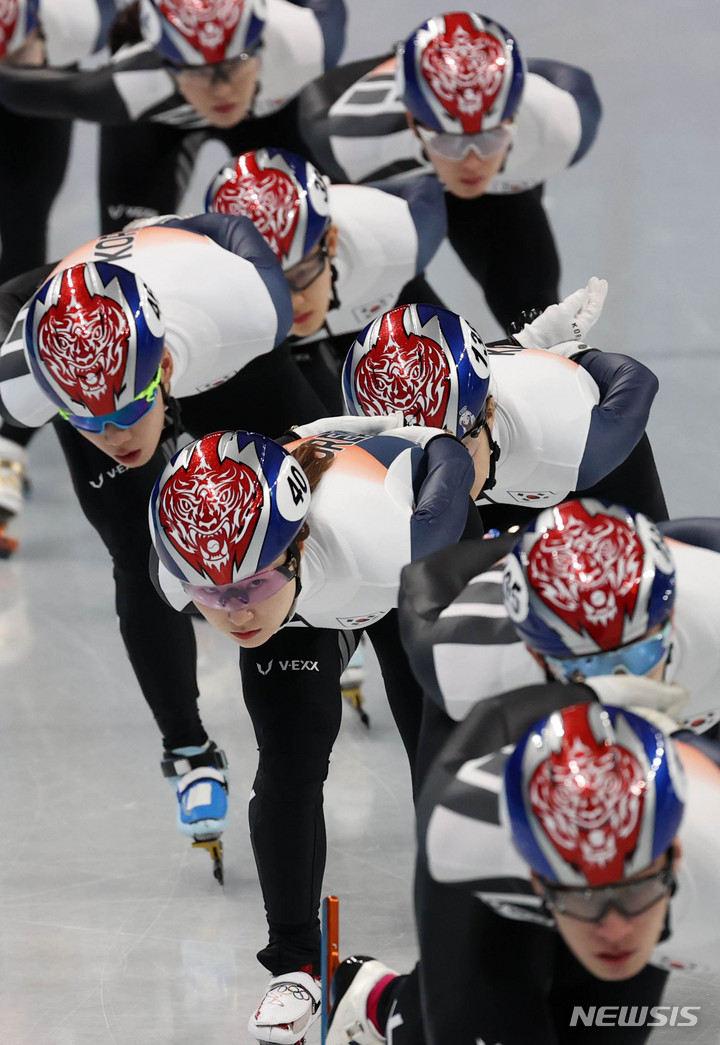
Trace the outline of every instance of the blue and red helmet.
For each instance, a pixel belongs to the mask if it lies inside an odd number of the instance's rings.
[[[569,886],[606,885],[642,872],[670,847],[679,829],[685,802],[685,776],[672,740],[644,718],[629,711],[592,702],[564,708],[536,724],[518,744],[505,765],[504,804],[515,847],[531,868],[545,878]]]
[[[468,11],[459,11],[436,16],[425,22],[398,46],[396,72],[399,92],[414,119],[425,126],[444,133],[475,134],[494,128],[513,116],[521,100],[525,76],[525,65],[514,37],[500,24],[482,15]]]
[[[541,655],[556,658],[583,657],[617,649],[634,642],[670,618],[675,599],[675,573],[672,555],[656,526],[642,513],[595,499],[577,499],[545,510],[525,528],[507,559],[503,579],[503,596],[509,617],[526,644]]]
[[[20,47],[31,33],[39,24],[38,12],[39,0],[5,0],[0,6],[0,61]]]
[[[176,579],[189,585],[224,586],[253,575],[266,568],[291,545],[303,525],[310,506],[310,486],[302,467],[282,446],[261,435],[243,431],[211,433],[187,445],[172,458],[158,478],[151,495],[149,513],[151,536],[159,560]]]
[[[382,416],[401,410],[407,423],[447,429],[460,439],[483,417],[489,389],[490,371],[486,349],[479,335],[464,318],[446,309],[435,305],[415,304],[399,306],[383,314],[365,328],[351,346],[343,367],[343,391],[347,410],[352,415]]]
[[[319,172],[310,162],[287,150],[274,148],[262,148],[246,152],[221,167],[206,190],[205,211],[246,216],[251,219],[279,260],[284,270],[290,269],[312,251],[322,239],[330,224],[328,185]]]
[[[24,329],[25,351],[33,376],[47,397],[78,427],[96,429],[95,420],[125,412],[119,419],[121,424],[133,423],[151,408],[154,399],[141,397],[156,380],[163,354],[165,329],[159,305],[149,289],[135,273],[114,264],[102,262],[75,264],[52,275],[31,299]]]
[[[260,40],[266,21],[266,0],[141,0],[141,31],[144,39],[167,60],[180,65],[204,65],[217,63],[252,52]]]

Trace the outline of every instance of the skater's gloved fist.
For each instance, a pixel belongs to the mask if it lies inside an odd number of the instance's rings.
[[[570,356],[576,353],[601,314],[608,289],[608,281],[592,276],[586,287],[581,288],[564,299],[561,303],[549,306],[539,317],[525,326],[514,337],[525,348],[541,350],[550,350],[557,354]]]

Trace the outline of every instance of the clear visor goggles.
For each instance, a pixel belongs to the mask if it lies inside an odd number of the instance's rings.
[[[288,552],[288,556],[282,565],[261,571],[249,577],[227,585],[211,586],[197,586],[182,582],[182,587],[194,602],[209,608],[232,612],[262,603],[277,593],[290,582],[298,578],[299,568],[298,558],[294,552]]]
[[[256,44],[253,48],[236,56],[217,62],[197,65],[179,63],[167,58],[163,59],[163,64],[167,70],[179,78],[199,84],[214,84],[218,82],[231,82],[246,66],[247,62],[258,54],[260,44]]]
[[[58,414],[75,428],[82,431],[98,434],[103,432],[106,426],[110,424],[117,428],[126,429],[136,424],[151,408],[154,404],[160,388],[162,376],[162,365],[160,365],[156,375],[147,387],[142,391],[127,405],[114,413],[91,417],[79,416],[62,409],[58,409]]]
[[[596,676],[619,674],[645,675],[657,665],[668,655],[672,642],[672,624],[669,619],[660,631],[649,637],[645,637],[617,649],[581,657],[561,658],[545,656],[545,660],[554,677],[568,681],[578,681]]]
[[[509,146],[514,136],[514,125],[502,125],[477,134],[457,134],[440,132],[416,123],[415,126],[418,136],[429,151],[445,159],[455,162],[461,161],[473,150],[480,159],[488,159],[495,156]]]
[[[643,913],[674,891],[675,878],[672,866],[672,855],[668,854],[667,863],[661,870],[651,875],[612,885],[582,888],[554,886],[543,878],[539,878],[545,902],[559,913],[580,921],[594,923],[601,921],[611,907],[627,918],[633,918]]]
[[[329,252],[325,239],[322,240],[316,253],[311,254],[283,273],[291,293],[299,293],[308,288],[324,271]]]

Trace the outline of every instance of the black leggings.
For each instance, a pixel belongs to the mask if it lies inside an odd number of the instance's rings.
[[[326,839],[323,809],[323,787],[341,719],[340,675],[362,633],[290,627],[283,629],[259,649],[239,652],[244,698],[253,723],[259,750],[259,760],[249,810],[251,837],[269,925],[269,944],[258,953],[258,959],[275,976],[310,964],[319,972],[320,930],[318,914],[326,855]],[[413,770],[418,740],[422,697],[400,642],[395,610],[366,630],[379,661],[390,706]]]
[[[0,262],[0,283],[44,263],[46,259],[47,228],[50,211],[64,179],[69,154],[72,126],[71,121],[18,115],[0,106],[0,141],[4,142],[0,162],[0,244],[2,251]]]
[[[523,192],[505,195],[486,194],[476,199],[462,200],[446,192],[445,196],[448,221],[448,239],[466,269],[482,288],[489,308],[504,331],[524,311],[536,308],[541,310],[559,300],[560,265],[553,234],[542,201],[543,185]]]
[[[199,150],[207,139],[225,142],[233,156],[257,147],[282,147],[303,155],[303,147],[296,130],[296,101],[291,101],[278,112],[263,118],[249,118],[229,130],[216,129],[190,130],[152,122],[141,122],[116,126],[103,126],[100,134],[99,183],[101,226],[103,232],[115,231],[132,219],[176,212],[191,178]]]
[[[152,487],[171,450],[168,443],[158,449],[147,466],[127,470],[118,465],[62,420],[53,422],[69,467],[73,485],[84,514],[103,541],[112,558],[120,630],[139,685],[161,731],[165,750],[204,743],[207,737],[197,709],[196,648],[191,619],[167,606],[156,592],[150,578],[148,564],[151,545],[146,512]],[[247,428],[273,437],[294,424],[311,421],[322,415],[324,408],[291,359],[288,350],[283,349],[260,357],[221,387],[183,401],[183,428],[194,437],[223,428]]]

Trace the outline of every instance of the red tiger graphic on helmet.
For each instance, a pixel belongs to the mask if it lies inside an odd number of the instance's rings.
[[[17,0],[0,0],[0,59],[6,56],[9,47],[9,43],[13,36],[17,23],[19,12]]]
[[[538,596],[576,632],[586,631],[601,649],[613,649],[622,644],[624,622],[634,612],[642,576],[643,548],[640,538],[621,520],[602,513],[590,516],[581,504],[577,504],[562,528],[548,530],[535,543],[528,555],[528,577]]]
[[[251,219],[280,262],[289,257],[299,216],[299,203],[296,186],[290,176],[277,169],[259,169],[255,155],[244,158],[243,166],[217,191],[213,200],[214,209],[224,214],[243,215]]]
[[[466,134],[477,133],[482,130],[483,116],[492,106],[502,86],[506,61],[504,48],[494,36],[475,28],[467,14],[445,15],[445,32],[433,38],[422,53],[422,73],[431,89],[451,116],[459,119]]]
[[[187,467],[178,469],[169,479],[162,492],[159,508],[159,517],[168,539],[187,562],[200,574],[205,574],[213,585],[223,585],[233,583],[235,566],[242,562],[257,525],[260,507],[263,503],[263,492],[257,476],[248,466],[229,458],[219,459],[217,451],[217,435],[199,441]]]
[[[161,0],[158,6],[165,18],[198,50],[202,52],[208,63],[218,62],[224,59],[227,45],[234,33],[241,16],[243,8],[243,0]]]
[[[591,886],[624,878],[625,861],[635,849],[642,820],[645,774],[636,756],[625,747],[596,739],[584,714],[574,715],[573,728],[566,730],[560,750],[538,766],[530,780],[529,799],[533,812],[546,835],[567,862],[580,868]]]
[[[90,293],[85,282],[83,265],[79,265],[64,271],[57,302],[49,307],[38,323],[37,337],[38,355],[52,378],[73,401],[86,407],[96,416],[111,414],[117,409],[117,399],[123,390],[131,331],[126,313],[114,296]]]
[[[451,380],[448,359],[442,347],[429,337],[406,332],[403,322],[405,310],[397,308],[383,316],[374,347],[358,361],[354,380],[357,399],[363,411],[371,415],[383,415],[400,409],[409,423],[423,424],[429,427],[443,427],[448,406]]]

